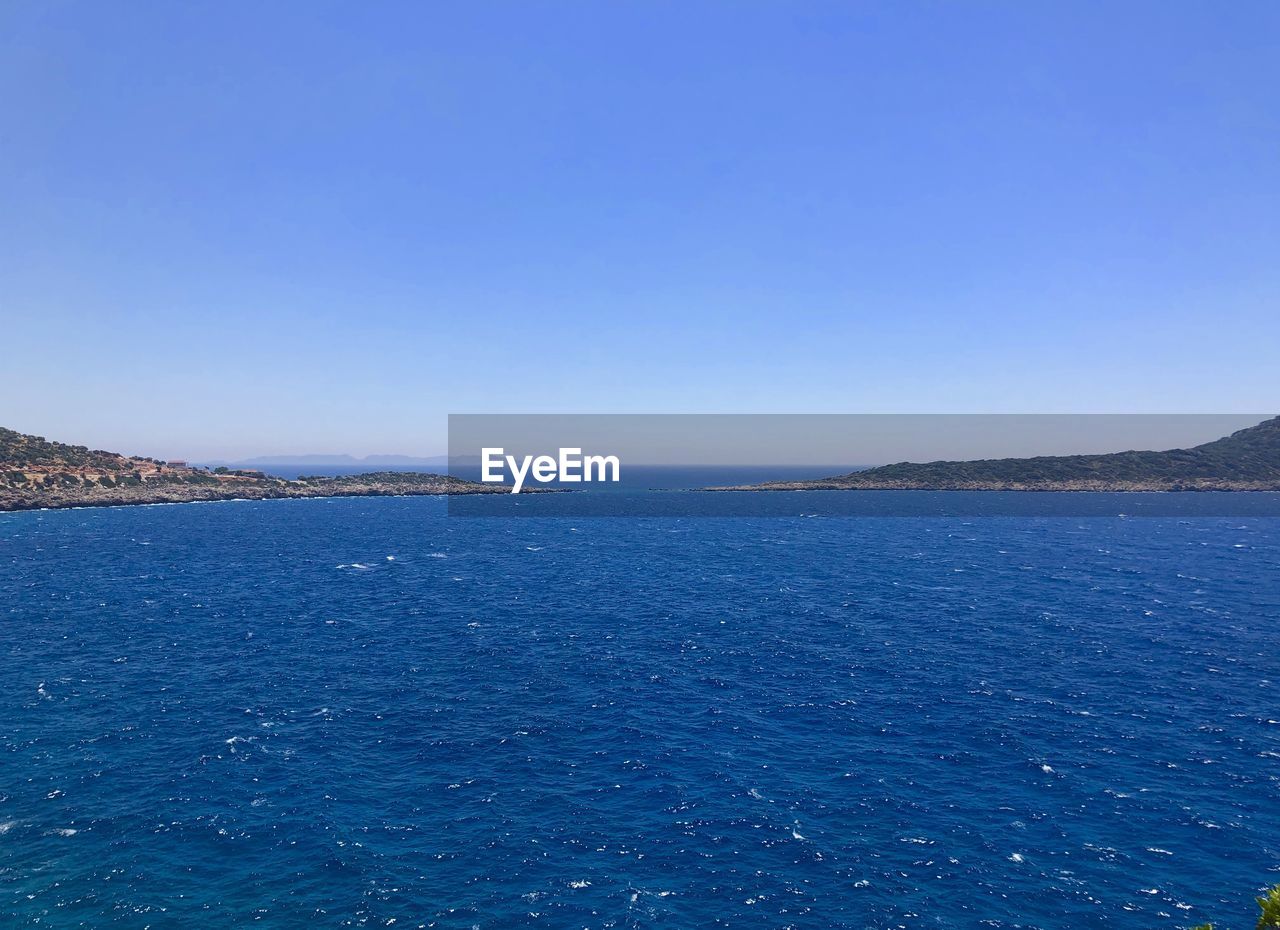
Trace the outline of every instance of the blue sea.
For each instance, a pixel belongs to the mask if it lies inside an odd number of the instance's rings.
[[[436,497],[235,502],[0,515],[0,920],[3,927],[880,928],[1180,928],[1211,919],[1227,927],[1252,927],[1256,890],[1280,878],[1280,519],[1247,516],[1129,519],[1105,516],[458,519]]]
[[[845,474],[869,467],[864,465],[761,465],[752,466],[732,465],[636,465],[629,463],[618,471],[618,483],[597,483],[590,488],[595,491],[630,491],[654,489],[696,489],[710,486],[743,485],[773,481],[790,481],[816,479]],[[257,463],[251,467],[273,476],[294,479],[304,476],[339,477],[382,471],[401,473],[445,472],[467,480],[482,481],[483,471],[479,465],[455,464],[452,468],[442,465],[312,465],[293,463]],[[558,485],[575,490],[583,490],[583,485]]]

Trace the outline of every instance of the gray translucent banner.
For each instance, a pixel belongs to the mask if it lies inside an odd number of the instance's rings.
[[[454,414],[449,417],[449,472],[496,493],[450,496],[450,516],[632,517],[985,516],[1116,516],[1240,517],[1280,515],[1280,422],[1265,414],[1049,414],[1027,415],[702,414],[540,415]]]

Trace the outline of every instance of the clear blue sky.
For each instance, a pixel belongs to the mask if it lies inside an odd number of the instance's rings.
[[[623,3],[3,2],[0,20],[0,425],[123,451],[187,458],[294,452],[441,452],[447,412],[1056,412],[1280,410],[1280,10],[1276,2]]]

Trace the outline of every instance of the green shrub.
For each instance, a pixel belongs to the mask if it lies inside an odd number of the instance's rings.
[[[1264,896],[1256,899],[1260,909],[1260,915],[1254,930],[1280,930],[1280,885],[1276,885],[1267,891]],[[1204,923],[1191,928],[1191,930],[1214,930],[1212,923]]]
[[[1259,897],[1257,901],[1261,911],[1256,930],[1280,930],[1280,885],[1276,885],[1269,890],[1264,897]]]

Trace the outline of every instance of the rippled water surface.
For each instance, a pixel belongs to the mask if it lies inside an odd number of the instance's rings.
[[[1254,890],[1280,880],[1280,524],[1276,519],[999,518],[451,520],[435,498],[249,502],[0,515],[0,913],[6,926],[732,927],[915,927],[1175,928],[1210,919],[1251,927]]]

